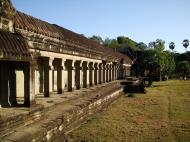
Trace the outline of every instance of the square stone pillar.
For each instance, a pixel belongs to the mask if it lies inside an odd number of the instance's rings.
[[[111,71],[111,81],[114,81],[114,69],[112,64]]]
[[[53,66],[52,73],[53,74],[52,77],[53,77],[52,80],[53,84],[52,85],[53,88],[52,89],[53,92],[57,92],[58,91],[57,88],[57,84],[58,86],[57,82],[58,76],[58,72]]]
[[[9,92],[9,90],[8,92],[9,88],[8,75],[9,74],[8,71],[8,64],[4,62],[3,61],[0,65],[0,107],[9,107],[10,105],[9,98],[8,100]]]
[[[116,77],[117,71],[117,66],[115,64],[115,66],[114,70],[115,68],[114,73],[114,77],[116,81],[117,79],[117,75]]]
[[[109,64],[106,64],[105,67],[105,82],[108,82],[109,80]]]
[[[37,67],[35,70],[35,94],[39,94],[40,92],[39,93],[40,83],[40,78],[39,80],[40,76],[39,69]]]
[[[110,80],[110,64],[108,64],[107,67],[107,82],[111,81]]]
[[[115,75],[115,79],[118,80],[118,74],[117,76],[118,72],[118,66],[116,66]]]
[[[112,69],[112,64],[110,64],[110,82],[113,81],[112,76],[112,71],[113,67]]]
[[[76,68],[75,67],[75,62],[77,61],[73,60],[72,63],[72,90],[76,89],[75,80],[75,72]]]
[[[94,63],[92,63],[92,87],[94,84]]]
[[[54,71],[53,62],[54,58],[50,58],[49,61],[49,92],[53,92],[53,84],[54,86],[53,81],[53,69]]]
[[[51,91],[52,93],[53,89],[52,91],[53,86],[53,82],[52,78],[53,74],[52,75],[53,65],[53,60],[54,60],[53,58],[49,58],[49,59],[44,58],[43,61],[44,59],[44,97],[49,97]]]
[[[93,79],[94,85],[97,85],[98,83],[98,63],[94,63],[93,67],[94,69],[93,75]]]
[[[35,68],[34,63],[30,62],[32,63],[26,63],[26,64],[23,70],[24,76],[24,105],[29,107],[31,103],[35,101]]]
[[[116,77],[117,75],[117,81],[119,78],[119,66],[117,66],[117,72]]]
[[[96,86],[99,82],[99,67],[97,62],[95,69],[96,69],[96,84],[97,82]]]
[[[89,87],[89,62],[87,62],[87,87]]]
[[[68,81],[67,77],[68,75],[67,70],[65,65],[66,59],[62,58],[62,94],[64,89],[65,90],[68,83],[66,82]]]
[[[81,61],[80,64],[80,88],[83,88],[83,65],[82,67],[83,61]]]
[[[103,76],[103,73],[102,75],[103,71],[103,64],[101,63],[97,66],[99,67],[98,74],[98,82],[99,80],[98,84],[101,84],[103,79],[102,80]]]
[[[106,74],[105,71],[106,73],[105,65],[106,64],[102,64],[102,83],[105,83],[106,79]]]

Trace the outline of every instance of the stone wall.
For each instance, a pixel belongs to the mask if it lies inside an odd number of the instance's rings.
[[[64,106],[61,106],[52,111],[48,112],[48,116],[44,116],[45,118],[46,119],[41,119],[36,123],[34,123],[28,126],[24,127],[12,134],[7,137],[4,137],[4,140],[13,140],[16,142],[40,142],[44,141],[45,142],[61,140],[62,141],[66,141],[67,139],[67,133],[80,126],[80,124],[81,124],[87,120],[94,114],[101,111],[106,108],[106,107],[120,96],[122,95],[123,89],[119,83],[117,82],[110,87],[110,85],[108,85],[104,87],[98,91],[96,90],[91,92],[93,97],[91,97],[84,99],[84,98],[73,106],[72,107],[66,106],[69,108],[64,110]]]

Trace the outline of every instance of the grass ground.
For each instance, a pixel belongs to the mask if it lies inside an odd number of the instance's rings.
[[[170,81],[154,83],[152,87],[147,89],[147,94],[135,94],[135,97],[131,97],[123,96],[110,105],[107,110],[97,115],[84,124],[78,129],[74,131],[69,134],[71,141],[84,141],[82,142],[90,141],[103,142],[101,141],[110,142],[116,142],[120,141],[127,142],[184,142],[190,142],[190,81],[183,81],[174,80]]]

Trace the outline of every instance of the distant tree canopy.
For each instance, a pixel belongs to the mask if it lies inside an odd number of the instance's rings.
[[[99,43],[104,45],[105,47],[114,48],[118,50],[124,50],[120,48],[130,48],[134,50],[135,51],[136,51],[140,50],[138,43],[131,39],[127,37],[123,36],[116,37],[118,38],[116,39],[107,38],[104,40],[99,36],[94,35],[91,37],[88,38],[96,41],[99,42]],[[143,43],[143,45],[145,48],[146,44]],[[140,47],[144,48],[141,45]]]
[[[99,36],[93,35],[92,37],[88,37],[91,39],[98,42],[106,47],[110,48],[114,48],[114,50],[121,52],[128,55],[131,59],[132,59],[136,58],[133,56],[135,56],[134,51],[141,51],[139,50],[147,48],[147,45],[142,42],[139,44],[133,40],[129,38],[124,36],[120,36],[115,39],[107,38],[104,40]]]
[[[141,53],[138,60],[139,60],[140,65],[143,70],[143,74],[147,69],[150,73],[157,71],[157,72],[161,81],[162,76],[169,76],[174,71],[175,67],[175,61],[172,53],[168,51],[162,51],[155,49],[151,49],[153,48],[141,51]]]
[[[138,42],[136,46],[141,50],[145,50],[149,48],[148,47],[145,43],[141,42],[139,42],[139,44]]]
[[[178,62],[176,70],[178,74],[179,72],[180,76],[181,74],[184,80],[185,79],[187,78],[187,75],[190,71],[190,63],[187,61],[182,61]]]
[[[94,36],[88,38],[91,39],[101,44],[103,44],[104,41],[103,40],[100,36],[92,35]]]
[[[190,72],[190,67],[189,69],[190,65],[190,53],[188,50],[187,52],[180,54],[181,53],[176,53],[174,54],[175,60],[176,66],[177,64],[176,68],[175,73],[178,74],[178,75],[183,77],[184,80]]]
[[[136,67],[140,69],[140,74],[143,75],[147,70],[150,72],[154,72],[154,70],[157,70],[160,79],[164,76],[168,76],[172,74],[175,69],[176,65],[176,60],[180,60],[177,58],[186,58],[187,55],[183,55],[186,57],[181,56],[180,54],[176,54],[174,59],[174,54],[169,51],[165,51],[165,41],[161,39],[156,39],[156,40],[149,43],[148,46],[145,43],[141,42],[137,43],[137,42],[125,36],[121,36],[117,37],[117,39],[106,38],[105,40],[102,40],[102,38],[98,36],[93,36],[89,39],[92,39],[98,42],[103,44],[105,47],[114,48],[116,50],[128,55],[131,59],[136,61]],[[136,55],[138,55],[135,53],[140,53],[138,56],[138,60],[136,56]],[[174,45],[173,43],[173,47],[171,47],[173,50]],[[190,59],[190,55],[188,53],[188,55]]]
[[[165,49],[165,41],[161,39],[155,39],[157,40],[149,43],[149,48],[152,48],[162,51]]]

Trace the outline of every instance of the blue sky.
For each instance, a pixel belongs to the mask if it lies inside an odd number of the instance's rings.
[[[185,50],[182,46],[183,39],[190,39],[190,0],[12,0],[14,5],[16,9],[43,20],[60,25],[75,32],[86,35],[88,37],[94,35],[98,35],[104,38],[108,37],[111,38],[116,38],[117,36],[124,35],[129,37],[138,42],[143,42],[148,43],[157,39],[160,38],[166,41],[166,49],[168,48],[168,44],[172,41],[176,43],[176,51],[180,52],[184,52]],[[188,50],[190,51],[190,46]]]

